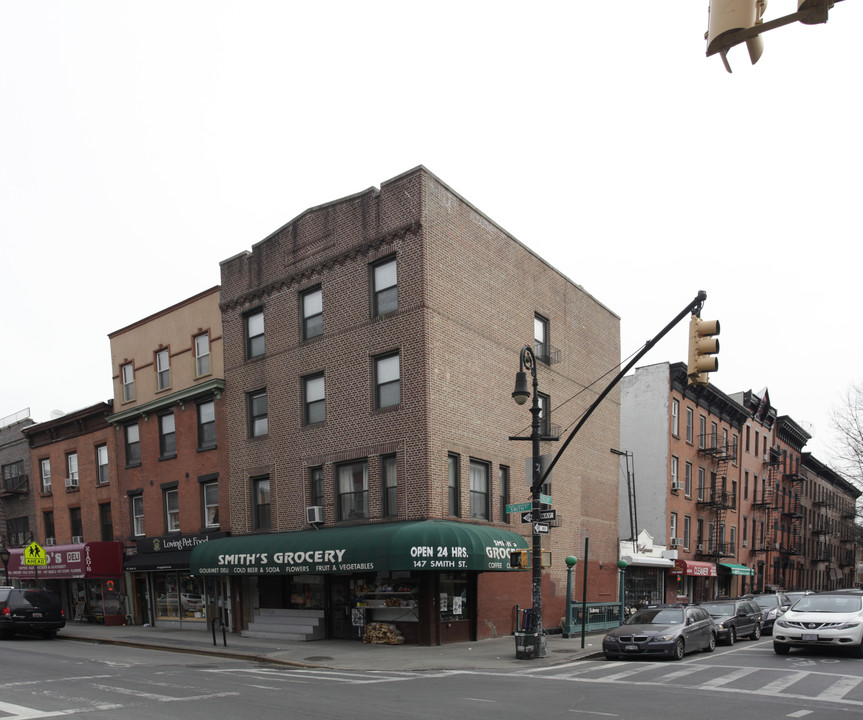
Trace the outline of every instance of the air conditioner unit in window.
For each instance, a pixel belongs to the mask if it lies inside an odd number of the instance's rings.
[[[78,477],[67,477],[65,480],[65,486],[68,488],[78,488]]]
[[[682,540],[678,538],[670,538],[670,546],[673,547],[677,547],[682,544]]]
[[[83,543],[83,539],[82,536],[72,536],[71,540],[72,544],[79,544]]]
[[[697,552],[701,553],[702,552],[704,551],[704,545],[703,543],[699,543],[698,545],[697,543]]]
[[[306,508],[307,520],[308,524],[320,524],[324,523],[323,506],[309,506]]]
[[[743,540],[742,542],[742,546],[743,548],[747,548],[748,546],[748,540]]]
[[[681,482],[677,481],[672,481],[671,484],[671,491],[675,491],[683,489],[683,485]]]
[[[45,545],[47,546],[51,546],[55,545],[55,538],[53,537],[46,537],[45,541]]]

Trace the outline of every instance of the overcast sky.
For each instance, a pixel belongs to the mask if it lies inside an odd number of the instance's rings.
[[[112,397],[109,333],[219,283],[219,262],[245,250],[306,209],[374,186],[420,164],[621,317],[622,356],[630,356],[703,289],[709,294],[702,316],[722,320],[720,371],[710,378],[725,393],[768,387],[773,404],[814,434],[809,449],[829,461],[829,415],[851,383],[863,379],[858,276],[861,270],[861,95],[863,0],[837,2],[824,26],[793,25],[766,33],[764,56],[752,67],[743,47],[728,54],[734,74],[727,74],[718,56],[705,58],[708,0],[523,2],[464,0],[367,2],[0,1],[0,240],[2,244],[2,348],[0,352],[0,418],[28,407],[38,422]],[[686,361],[686,321],[641,362]],[[767,19],[794,12],[797,0],[769,0]],[[519,347],[527,338],[513,338],[514,369]]]

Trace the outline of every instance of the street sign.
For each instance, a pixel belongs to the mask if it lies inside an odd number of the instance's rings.
[[[552,497],[547,495],[542,494],[541,493],[539,497],[540,503],[550,505],[552,504]]]
[[[533,535],[539,535],[548,534],[550,526],[546,523],[536,522],[533,526]]]
[[[44,550],[38,543],[33,542],[25,548],[24,555],[24,565],[42,566],[47,564],[47,558]]]
[[[552,521],[556,520],[556,510],[553,509],[549,510],[540,510],[538,520],[543,521]],[[521,513],[521,523],[529,523],[533,522],[532,511],[530,511]]]
[[[509,513],[521,512],[530,510],[532,506],[532,502],[526,502],[522,503],[509,504],[505,506],[506,512]]]

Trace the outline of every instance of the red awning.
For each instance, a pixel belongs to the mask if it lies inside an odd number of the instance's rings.
[[[717,577],[717,569],[714,563],[699,561],[675,559],[674,566],[671,571],[684,574],[689,576],[706,577]]]
[[[23,561],[23,549],[11,549],[11,553],[8,568],[9,577],[25,579],[71,579],[117,577],[123,575],[122,552],[119,542],[92,542],[80,544],[49,546],[44,546],[47,563],[41,566],[26,565]]]

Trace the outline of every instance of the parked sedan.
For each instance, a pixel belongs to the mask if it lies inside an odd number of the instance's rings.
[[[693,606],[664,606],[641,609],[626,620],[624,624],[606,634],[603,639],[603,652],[607,659],[626,657],[669,657],[680,661],[686,653],[700,650],[711,652],[715,649],[717,634],[715,623],[705,609]]]
[[[792,647],[848,647],[857,658],[863,658],[863,590],[854,592],[825,592],[808,595],[802,598],[790,609],[776,621],[773,643],[775,653],[782,655],[787,654]]]
[[[718,640],[732,646],[737,638],[746,637],[757,640],[761,637],[762,611],[753,600],[734,600],[707,602],[700,603],[700,606],[710,614],[716,624]]]
[[[0,638],[10,638],[18,632],[29,633],[38,633],[47,638],[54,638],[59,630],[65,626],[65,616],[58,597],[54,594],[43,590],[29,590],[11,587],[0,587]]]

